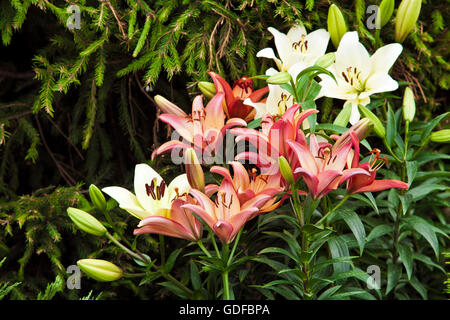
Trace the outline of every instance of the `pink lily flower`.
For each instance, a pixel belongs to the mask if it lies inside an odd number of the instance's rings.
[[[278,161],[279,156],[283,156],[295,167],[295,157],[287,142],[289,140],[296,141],[306,145],[306,138],[303,132],[299,128],[302,122],[310,115],[319,112],[314,109],[308,109],[303,111],[296,115],[296,112],[300,109],[300,104],[295,104],[286,110],[286,111],[280,118],[276,120],[271,116],[267,116],[261,121],[262,130],[258,131],[253,129],[245,128],[234,128],[230,132],[237,135],[236,142],[243,140],[248,141],[258,149],[257,153],[252,151],[239,153],[234,160],[248,160],[256,165],[261,169],[261,173],[269,175],[279,172]]]
[[[225,115],[222,106],[224,99],[224,93],[218,93],[210,100],[206,107],[203,106],[202,95],[197,96],[193,102],[191,115],[181,115],[180,111],[184,113],[181,109],[174,113],[164,113],[159,116],[160,120],[170,125],[184,138],[183,142],[177,140],[173,140],[165,143],[155,150],[152,155],[152,158],[163,153],[168,152],[175,148],[178,149],[184,149],[192,147],[201,154],[207,157],[213,156],[221,143],[227,129],[238,126],[245,126],[248,124],[240,118],[232,118],[225,122]]]
[[[297,156],[300,166],[293,172],[302,176],[308,188],[308,190],[313,199],[317,199],[322,197],[332,190],[337,188],[339,184],[345,181],[355,175],[369,175],[366,171],[360,168],[352,168],[344,170],[346,163],[352,144],[351,142],[342,145],[337,148],[333,148],[329,143],[325,142],[319,143],[315,135],[310,135],[310,142],[309,147],[305,144],[290,140],[287,142]]]
[[[233,169],[234,176],[232,177],[229,170],[226,168],[218,166],[213,166],[209,171],[222,175],[224,178],[229,180],[232,184],[241,204],[242,204],[256,197],[257,195],[262,194],[270,195],[272,198],[265,203],[261,203],[259,212],[262,213],[271,211],[280,206],[283,202],[284,198],[276,202],[276,194],[280,193],[285,189],[281,185],[282,181],[280,172],[273,175],[269,175],[257,174],[257,171],[254,167],[252,171],[247,171],[241,163],[236,161],[229,162]]]
[[[235,81],[232,88],[224,79],[214,72],[209,72],[209,73],[213,80],[217,92],[223,92],[225,95],[225,101],[223,108],[227,118],[239,118],[243,119],[247,122],[252,121],[257,111],[252,106],[244,104],[245,98],[250,98],[252,102],[262,102],[262,97],[269,91],[269,87],[267,86],[261,89],[254,91],[253,88],[253,81],[249,78],[245,76],[240,79]]]
[[[377,170],[386,162],[387,164],[387,158],[380,158],[380,149],[375,149],[370,152],[375,156],[368,161],[370,162],[359,164],[359,156],[360,152],[359,145],[359,137],[352,131],[350,135],[354,148],[354,153],[349,167],[361,169],[366,171],[366,174],[358,174],[349,178],[347,186],[347,191],[352,194],[357,193],[382,191],[388,189],[393,188],[408,189],[409,187],[407,183],[399,180],[375,180]]]
[[[198,202],[198,204],[184,204],[181,208],[190,210],[198,215],[216,234],[223,243],[230,243],[247,221],[251,219],[257,215],[259,211],[259,206],[263,203],[267,202],[273,196],[264,194],[260,194],[241,205],[237,194],[231,182],[227,179],[223,179],[218,191],[214,202],[205,194],[195,189],[191,189],[190,193]]]
[[[193,199],[187,196],[184,198],[179,198],[173,201],[171,208],[169,217],[159,216],[152,216],[142,219],[138,225],[139,228],[134,230],[134,235],[138,235],[148,233],[154,233],[184,239],[191,241],[198,241],[202,236],[202,225],[191,212],[181,207],[188,203],[194,204]]]

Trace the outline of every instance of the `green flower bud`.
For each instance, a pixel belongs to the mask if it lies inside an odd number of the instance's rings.
[[[383,138],[386,136],[386,132],[384,127],[382,123],[378,117],[375,114],[365,107],[361,105],[358,105],[359,111],[372,122],[374,131],[379,137]]]
[[[185,152],[185,167],[188,181],[191,187],[200,191],[204,193],[205,187],[205,180],[203,170],[200,164],[194,149],[188,147]]]
[[[172,114],[177,115],[182,117],[186,116],[186,113],[177,106],[165,98],[159,95],[154,96],[154,100],[157,105],[161,110],[164,113]]]
[[[77,260],[77,264],[84,273],[88,276],[98,281],[105,282],[113,281],[117,280],[121,278],[123,273],[121,269],[117,266],[112,263],[105,260],[97,259],[82,259],[78,261]]]
[[[320,57],[316,60],[315,65],[323,68],[327,68],[332,65],[335,61],[335,54],[334,52],[330,52]]]
[[[347,103],[340,112],[337,116],[333,124],[341,126],[346,127],[349,121],[351,115],[352,107],[351,103]]]
[[[278,160],[280,171],[284,179],[291,185],[295,183],[294,177],[292,171],[292,170],[288,162],[284,156],[280,156]]]
[[[430,140],[434,142],[443,143],[449,143],[450,141],[450,129],[445,129],[431,133]]]
[[[327,22],[329,34],[332,41],[335,47],[338,48],[339,43],[344,34],[348,31],[346,23],[343,15],[339,8],[334,4],[332,4],[329,9],[328,14]]]
[[[211,99],[216,93],[216,89],[214,84],[210,82],[202,81],[201,80],[198,84],[198,86],[200,90],[206,98]]]
[[[291,75],[287,72],[279,72],[271,76],[266,80],[268,84],[281,85],[290,82],[291,78],[292,79]]]
[[[407,36],[411,31],[414,27],[416,23],[420,13],[421,5],[422,0],[403,0],[400,4],[398,8],[397,13],[395,24],[395,40],[398,42],[403,42]]]
[[[416,109],[414,97],[414,95],[410,87],[406,87],[405,90],[403,98],[403,106],[402,104],[403,110],[403,117],[405,121],[407,121],[412,122],[414,118]]]
[[[107,231],[100,221],[98,221],[95,217],[88,213],[79,209],[70,207],[66,210],[71,220],[82,230],[90,234],[97,236],[101,236],[105,235]]]
[[[106,210],[106,201],[104,196],[100,189],[93,184],[91,184],[89,188],[89,192],[90,198],[93,204],[94,204],[96,208],[103,212]]]
[[[395,0],[383,0],[380,5],[378,11],[376,22],[379,27],[381,28],[388,23],[394,11],[395,4]]]

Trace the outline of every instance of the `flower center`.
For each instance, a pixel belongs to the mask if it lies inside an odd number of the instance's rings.
[[[161,181],[160,186],[156,185],[156,179],[152,179],[150,186],[149,184],[145,184],[145,185],[147,196],[151,196],[154,200],[159,200],[164,196],[165,190],[166,185],[164,181]]]
[[[240,79],[235,81],[233,85],[233,95],[238,98],[242,100],[243,100],[250,96],[250,95],[253,91],[253,80],[245,76]]]
[[[220,203],[222,206],[228,209],[230,209],[233,201],[233,198],[230,194],[229,198],[229,201],[227,201],[227,194],[224,192],[222,191],[218,193],[216,198],[214,202],[216,207],[218,208]]]
[[[306,40],[306,36],[307,35],[303,34],[300,40],[292,43],[292,48],[298,52],[299,53],[306,53],[308,49],[308,40]]]
[[[284,113],[285,113],[286,110],[288,106],[287,103],[291,96],[284,93],[281,94],[281,99],[279,101],[277,107],[278,105],[278,110],[280,115]]]
[[[380,158],[380,150],[376,148],[370,152],[371,156],[369,160],[369,167],[370,171],[376,171],[381,168],[384,164],[385,162],[388,166],[388,161],[386,155],[384,158]]]
[[[345,72],[342,72],[342,75],[345,81],[348,83],[358,91],[360,92],[364,91],[364,86],[360,78],[361,71],[360,71],[355,67],[348,67]]]

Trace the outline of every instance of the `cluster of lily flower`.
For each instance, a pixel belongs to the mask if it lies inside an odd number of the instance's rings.
[[[172,103],[161,96],[156,96],[155,101],[163,112],[158,119],[173,127],[184,140],[173,140],[165,143],[154,151],[153,158],[164,153],[179,151],[183,152],[186,173],[179,176],[167,185],[156,171],[146,164],[138,164],[135,169],[134,194],[121,187],[108,187],[101,189],[117,201],[120,207],[141,220],[134,234],[155,233],[195,241],[202,238],[202,224],[197,218],[201,218],[215,233],[224,244],[231,243],[246,222],[262,213],[273,211],[296,193],[317,200],[341,186],[345,186],[347,194],[381,191],[390,188],[409,188],[406,183],[396,180],[375,180],[377,170],[388,160],[381,158],[379,149],[374,149],[368,162],[360,163],[360,142],[368,134],[371,124],[368,118],[360,119],[357,105],[367,105],[370,100],[369,96],[375,93],[395,90],[399,85],[387,73],[401,52],[401,44],[390,44],[379,49],[371,56],[359,41],[356,32],[347,32],[341,39],[338,49],[332,56],[332,62],[325,66],[336,78],[321,74],[321,90],[317,98],[323,96],[346,100],[352,107],[348,120],[353,126],[340,136],[332,135],[329,140],[311,133],[305,134],[304,130],[308,128],[307,117],[319,112],[314,109],[305,109],[280,85],[272,84],[254,91],[252,78],[244,77],[234,83],[233,88],[216,73],[210,73],[214,83],[214,89],[206,106],[201,95],[195,98],[189,115]],[[308,34],[303,26],[294,26],[286,35],[270,27],[279,56],[278,58],[271,47],[259,51],[257,56],[274,59],[279,71],[271,68],[265,73],[269,76],[281,72],[287,72],[294,80],[302,70],[324,60],[325,53],[330,37],[326,30],[321,29]],[[226,134],[236,135],[236,142],[245,141],[256,147],[257,151],[242,151],[226,166],[213,165],[209,170],[224,177],[219,185],[205,185],[202,156],[214,156]],[[249,121],[261,118],[261,130],[247,127]],[[295,187],[300,179],[305,183],[302,191]],[[254,165],[251,170],[247,170],[242,161],[246,161]]]

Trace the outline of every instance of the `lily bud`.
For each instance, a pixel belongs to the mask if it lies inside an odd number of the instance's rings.
[[[82,230],[90,234],[97,236],[101,236],[105,235],[107,231],[100,221],[98,221],[95,217],[88,213],[79,209],[70,207],[66,210],[71,220]]]
[[[356,123],[342,134],[336,141],[333,146],[333,151],[338,149],[342,146],[351,141],[350,132],[354,132],[360,141],[364,140],[368,135],[371,130],[373,125],[371,121],[367,118],[363,118]]]
[[[394,11],[395,4],[395,0],[383,0],[380,5],[378,11],[376,19],[377,26],[381,28],[388,23]]]
[[[117,280],[121,278],[123,273],[119,267],[108,261],[99,259],[82,259],[78,261],[77,260],[77,264],[84,273],[88,276],[98,281],[105,282],[113,281]]]
[[[205,180],[203,171],[194,149],[188,148],[185,152],[185,167],[188,181],[191,187],[200,191],[203,192],[205,191]]]
[[[327,68],[332,65],[335,61],[335,54],[334,52],[330,52],[320,57],[316,60],[315,65],[323,68]]]
[[[284,156],[280,156],[278,160],[280,171],[283,177],[286,181],[288,183],[291,185],[295,183],[294,177],[292,171],[292,170],[288,162]]]
[[[359,110],[365,117],[369,118],[373,125],[373,128],[375,132],[379,137],[383,138],[386,136],[386,132],[384,127],[382,123],[378,117],[375,114],[365,107],[361,105],[358,105]]]
[[[186,114],[184,111],[174,104],[165,98],[159,95],[154,96],[154,100],[157,105],[161,110],[164,113],[166,113],[184,117]]]
[[[412,122],[414,118],[416,109],[414,95],[410,87],[406,87],[405,90],[403,98],[403,106],[402,104],[403,110],[403,117],[405,121],[407,121]]]
[[[335,47],[338,48],[339,43],[344,34],[348,31],[346,23],[343,15],[339,8],[334,4],[332,4],[329,9],[328,14],[327,22],[328,30],[331,39]]]
[[[414,27],[416,23],[420,13],[421,7],[421,0],[403,0],[400,4],[398,8],[397,13],[395,24],[395,40],[398,42],[403,42],[407,36],[411,31]]]
[[[271,76],[266,80],[268,84],[281,85],[287,83],[292,79],[291,75],[287,72],[279,72]]]
[[[105,198],[103,194],[98,187],[93,184],[91,184],[89,188],[89,193],[91,201],[92,201],[96,208],[103,212],[106,210],[106,202]]]
[[[198,86],[200,90],[206,98],[211,99],[216,93],[216,89],[214,84],[213,83],[204,81],[200,81],[198,84]]]
[[[450,141],[450,129],[445,129],[431,133],[430,140],[434,142],[441,143],[449,143]]]
[[[349,103],[344,106],[344,107],[338,115],[333,123],[333,124],[345,127],[348,123],[350,118],[352,109],[352,105]]]

